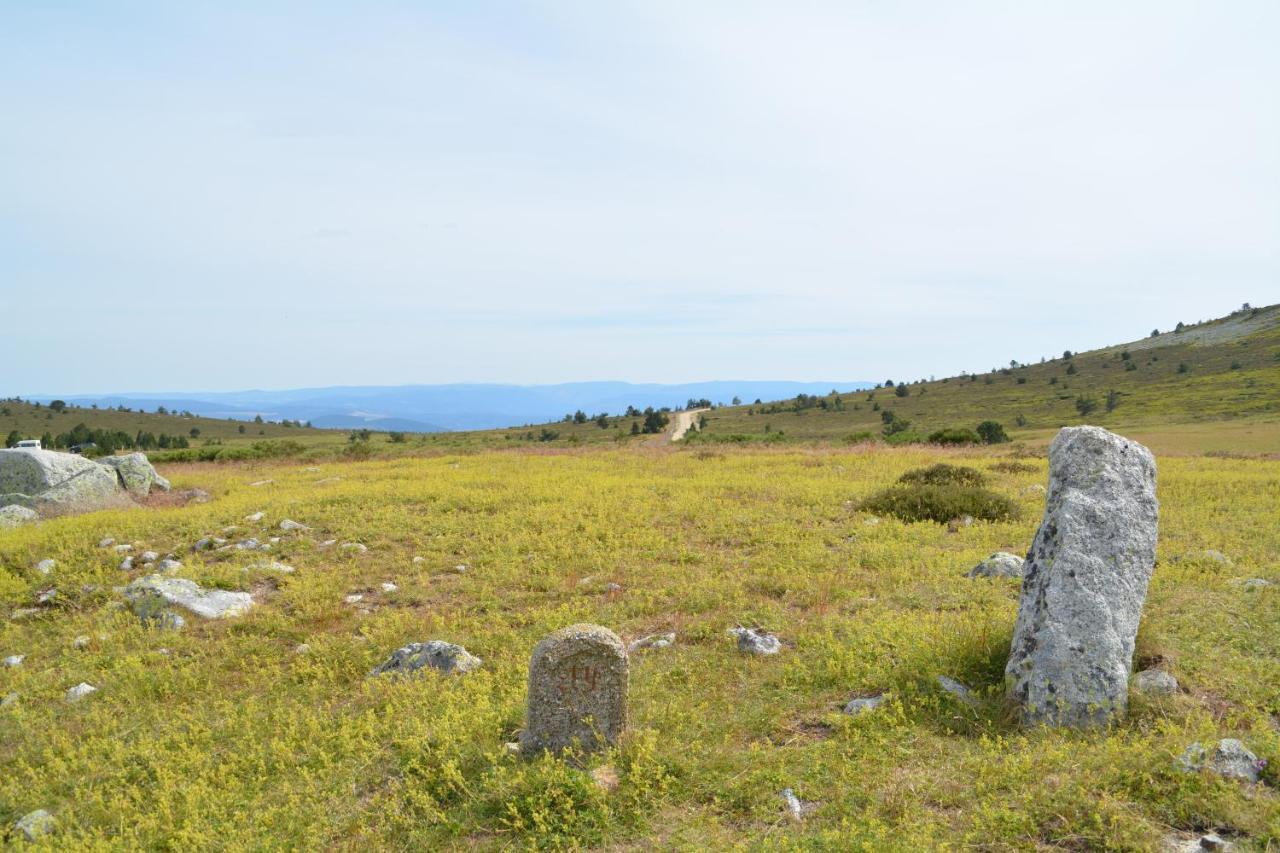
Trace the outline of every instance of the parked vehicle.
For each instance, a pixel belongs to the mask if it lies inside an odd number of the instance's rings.
[[[17,448],[22,448],[41,449],[42,445],[40,439],[25,439],[20,441],[14,446]]]

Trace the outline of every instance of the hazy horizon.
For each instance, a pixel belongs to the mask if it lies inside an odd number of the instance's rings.
[[[1280,4],[1249,0],[1218,6],[1153,2],[1044,5],[637,3],[318,8],[308,4],[7,4],[0,12],[0,185],[0,272],[9,319],[0,347],[8,371],[0,395],[459,383],[548,384],[611,380],[676,384],[718,374],[789,380],[811,375],[927,378],[1111,344],[1276,299],[1280,250]]]

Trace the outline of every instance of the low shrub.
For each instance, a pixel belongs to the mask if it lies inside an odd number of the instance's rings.
[[[935,432],[929,435],[928,440],[930,444],[951,445],[978,444],[982,442],[981,437],[973,430],[966,428],[946,428]]]
[[[1007,520],[1016,517],[1015,505],[1009,499],[981,486],[915,484],[892,486],[873,495],[859,506],[864,511],[893,516],[907,522],[930,521],[942,523],[965,516],[991,521]]]
[[[899,477],[898,483],[906,485],[947,485],[980,486],[985,484],[987,478],[977,469],[943,463],[938,463],[928,467],[909,470]]]
[[[1004,473],[1018,474],[1021,473],[1033,473],[1038,470],[1036,466],[1026,463],[1008,460],[1003,460],[990,466],[992,470]]]
[[[846,435],[843,440],[847,444],[855,444],[875,442],[878,438],[875,433],[869,430],[860,430]]]

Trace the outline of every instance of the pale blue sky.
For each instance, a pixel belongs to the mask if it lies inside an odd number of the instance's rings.
[[[919,378],[1100,345],[1280,296],[1280,2],[983,2],[93,3],[0,0],[0,279],[4,308],[1,394],[471,381]]]

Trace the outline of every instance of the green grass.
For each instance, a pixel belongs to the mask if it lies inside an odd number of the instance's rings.
[[[0,620],[0,654],[28,654],[22,667],[0,670],[0,696],[17,691],[20,701],[0,710],[0,823],[46,807],[61,825],[47,845],[60,849],[501,849],[505,848],[1154,849],[1169,831],[1219,829],[1249,849],[1280,844],[1280,801],[1270,784],[1252,789],[1175,770],[1174,759],[1190,741],[1237,736],[1274,767],[1280,759],[1280,586],[1247,592],[1232,581],[1259,575],[1280,582],[1280,461],[1161,457],[1159,558],[1138,639],[1140,660],[1163,660],[1187,690],[1163,701],[1134,701],[1130,715],[1107,732],[1020,731],[1001,705],[1001,679],[1017,606],[1015,583],[967,580],[963,573],[993,550],[1026,550],[1044,500],[1026,487],[1046,480],[1044,459],[1023,458],[1012,471],[1001,450],[677,446],[672,452],[603,448],[458,452],[352,462],[163,465],[177,488],[206,488],[210,503],[64,517],[0,535],[0,606],[23,608],[49,583],[59,588],[55,606],[32,618]],[[515,760],[503,751],[522,723],[527,659],[539,637],[574,621],[598,621],[628,638],[673,629],[677,645],[632,658],[631,730],[617,750],[572,763]],[[191,617],[185,632],[144,631],[111,590],[131,578],[96,541],[105,535],[182,555],[184,575],[207,585],[253,590],[260,604],[245,617],[218,623]],[[972,466],[1019,509],[1018,519],[960,527],[867,520],[857,504],[907,471],[940,462]],[[462,643],[485,663],[465,678],[372,679],[366,674],[400,644],[436,638]],[[189,553],[188,543],[235,523],[238,535],[264,535],[286,516],[315,529],[285,536],[272,556],[298,568],[282,578],[242,570],[246,557]],[[776,658],[739,655],[727,628],[758,623],[788,644]],[[933,685],[945,673],[979,690],[979,708],[961,706]],[[887,692],[882,710],[853,719],[838,712],[850,695]],[[799,826],[784,818],[781,788],[821,805]],[[595,786],[587,773],[607,763],[621,780],[612,794]],[[74,706],[62,703],[63,690],[84,680],[102,689]],[[363,557],[318,546],[328,538],[367,543]],[[45,556],[60,561],[51,579],[32,569]],[[1202,558],[1210,547],[1231,556],[1232,567]],[[268,514],[262,527],[241,520],[258,509]]]
[[[1234,449],[1241,452],[1280,453],[1280,305],[1261,309],[1242,331],[1250,333],[1219,342],[1198,343],[1195,336],[1237,326],[1242,318],[1230,317],[1152,339],[1026,366],[910,384],[908,397],[898,397],[892,388],[841,395],[842,411],[811,408],[794,411],[788,402],[722,408],[706,414],[706,430],[692,441],[717,442],[737,436],[758,440],[784,435],[787,441],[859,442],[861,433],[881,434],[883,410],[911,422],[911,432],[922,437],[938,429],[972,428],[987,418],[1001,422],[1013,439],[1041,443],[1063,426],[1090,423],[1147,437],[1154,449],[1187,452]],[[1094,400],[1097,409],[1083,416],[1076,407],[1080,396]],[[1106,398],[1110,391],[1117,392],[1115,410],[1106,412]]]

